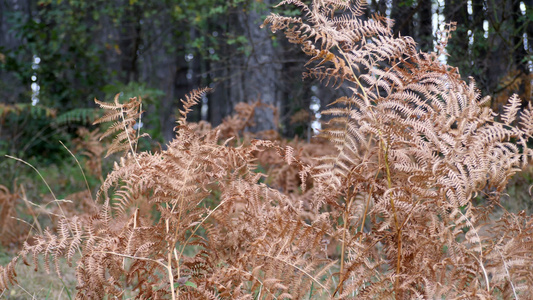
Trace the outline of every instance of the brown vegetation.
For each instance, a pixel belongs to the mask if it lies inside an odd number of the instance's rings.
[[[107,295],[121,296],[129,290],[142,299],[201,299],[236,298],[240,299],[367,298],[375,299],[452,298],[531,298],[533,282],[533,219],[525,214],[506,213],[498,220],[490,219],[511,176],[527,165],[532,153],[527,143],[533,132],[533,108],[520,111],[520,99],[512,95],[501,116],[495,116],[472,83],[463,82],[455,69],[438,61],[439,53],[419,53],[411,37],[392,37],[390,20],[377,16],[361,22],[363,3],[358,1],[353,5],[341,0],[316,0],[309,6],[298,0],[282,1],[302,8],[305,19],[270,15],[265,22],[274,31],[281,30],[310,57],[307,76],[317,77],[332,85],[348,84],[354,94],[337,100],[334,107],[324,112],[332,117],[321,135],[324,139],[310,146],[269,140],[235,141],[220,135],[239,136],[249,118],[232,118],[216,129],[187,122],[187,113],[207,90],[196,90],[186,97],[174,138],[162,152],[135,152],[138,135],[132,126],[140,114],[140,100],[133,99],[126,104],[97,102],[111,112],[101,120],[117,120],[105,134],[119,132],[108,152],[126,152],[105,180],[96,197],[98,210],[88,218],[64,215],[58,220],[57,233],[46,231],[22,249],[9,265],[0,268],[0,291],[17,281],[13,266],[31,254],[37,267],[36,256],[44,254],[46,271],[62,257],[76,264],[78,299],[99,299]],[[267,169],[268,176],[258,171],[258,164]],[[441,52],[449,32],[445,32]]]

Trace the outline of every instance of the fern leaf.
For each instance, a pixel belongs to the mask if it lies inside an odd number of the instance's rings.
[[[135,153],[138,140],[142,137],[148,136],[145,132],[143,135],[137,133],[140,128],[135,129],[134,126],[140,118],[143,112],[141,109],[142,100],[135,97],[128,99],[130,100],[122,105],[119,101],[119,94],[117,94],[114,99],[113,103],[102,102],[95,99],[95,102],[102,108],[108,111],[104,116],[96,120],[93,124],[97,124],[114,120],[118,120],[114,124],[107,129],[100,137],[103,138],[116,132],[120,131],[109,147],[106,157],[107,157],[113,153],[125,151],[125,155],[129,151]]]
[[[502,118],[505,124],[509,125],[516,119],[516,115],[521,105],[521,101],[517,94],[513,94],[511,98],[509,100],[507,105],[505,105],[503,109],[504,111]]]
[[[66,112],[60,115],[56,118],[54,122],[58,125],[62,125],[74,123],[91,124],[96,120],[99,115],[99,110],[92,108],[78,108]]]
[[[178,124],[182,126],[186,124],[187,122],[187,117],[188,113],[192,111],[191,107],[199,103],[199,102],[204,95],[212,91],[212,89],[207,87],[205,88],[195,89],[185,96],[185,100],[182,99],[180,100],[183,104],[183,110],[180,110],[180,117],[178,120]]]
[[[522,112],[520,125],[522,126],[522,130],[529,136],[531,137],[533,134],[533,108],[530,101],[530,103],[528,103],[528,107]]]

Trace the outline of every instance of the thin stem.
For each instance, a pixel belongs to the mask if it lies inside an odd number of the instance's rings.
[[[78,166],[79,167],[83,177],[88,191],[92,200],[94,201],[91,190],[90,189],[85,173],[80,163],[74,154],[66,147],[62,141],[59,141],[59,142],[71,155],[75,160]]]
[[[216,206],[213,210],[209,212],[207,216],[203,218],[201,222],[199,223],[185,242],[179,254],[178,258],[182,258],[180,257],[182,256],[186,246],[190,240],[195,234],[196,232],[202,225],[211,215],[213,213],[227,201],[225,200],[224,200]]]
[[[22,199],[24,202],[29,211],[33,218],[33,224],[35,224],[36,225],[40,235],[43,235],[43,231],[41,226],[38,220],[38,216],[35,213],[35,212],[31,206],[29,201],[26,195],[25,189],[24,189],[23,185],[20,185],[22,195]],[[23,220],[18,218],[14,218],[16,219],[24,222],[31,226],[33,230],[34,226]],[[30,237],[30,232],[28,232],[28,237],[27,235],[26,240]]]
[[[354,197],[353,197],[350,192],[348,196],[349,200],[348,204],[345,208],[343,219],[344,219],[343,229],[343,233],[341,253],[341,260],[339,284],[339,291],[341,294],[343,290],[344,274],[344,262],[345,258],[346,238],[346,234],[348,229],[347,227],[349,220],[349,214],[352,202],[353,202]]]
[[[23,160],[9,155],[4,155],[7,157],[16,160],[25,164],[32,168],[39,176],[45,184],[50,192],[54,200],[53,202],[56,202],[57,205],[60,210],[62,215],[65,216],[66,216],[60,204],[59,205],[59,201],[53,192],[51,188],[40,172],[32,165],[29,163]]]
[[[7,157],[16,160],[25,164],[32,168],[39,176],[45,184],[50,192],[54,199],[57,200],[57,198],[53,192],[51,188],[40,172],[34,166],[27,162],[19,158],[14,157],[9,155],[4,155]]]
[[[372,194],[374,186],[372,183],[367,199],[367,200],[365,204],[365,210],[362,218],[360,232],[363,232],[364,227],[366,220],[366,216],[368,212],[368,208],[370,204],[370,201]],[[362,235],[360,235],[360,237],[359,241],[361,242],[362,238]]]
[[[141,167],[141,166],[136,156],[136,153],[131,140],[129,131],[128,130],[127,125],[125,121],[124,112],[122,105],[121,108],[120,106],[121,112],[122,122],[124,126],[124,130],[126,134],[130,147],[133,156],[138,166]]]
[[[515,299],[517,300],[519,299],[514,285],[510,276],[509,269],[504,257],[503,256],[501,252],[497,247],[496,249],[497,251],[500,255],[502,259],[506,273],[507,276],[513,292]],[[480,261],[480,264],[482,267],[485,274],[485,277],[487,281],[487,288],[488,286],[488,277],[486,276],[486,272],[484,268],[483,269],[483,265]],[[489,291],[489,288],[488,289]]]
[[[391,194],[390,202],[393,214],[395,224],[397,232],[397,263],[396,274],[395,285],[395,289],[398,293],[399,285],[399,276],[401,269],[402,242],[401,233],[402,235],[402,230],[399,225],[393,196]],[[387,178],[388,189],[392,189],[392,181],[390,171],[390,167],[388,158],[389,144],[388,142],[386,146],[382,144],[383,149],[385,154],[384,159],[385,159],[385,163]]]
[[[384,236],[376,240],[364,250],[360,253],[359,254],[356,258],[353,259],[353,261],[355,261],[365,254],[370,250],[373,249],[376,244],[385,238]],[[333,294],[334,297],[340,289],[340,285],[341,284],[337,285],[336,289]]]
[[[363,231],[366,220],[367,212],[368,214],[368,209],[370,204],[370,200],[372,196],[373,190],[375,186],[376,185],[372,184],[369,192],[365,206],[365,210],[362,219],[360,232],[362,233]],[[378,177],[380,172],[380,168],[379,167],[381,164],[381,155],[378,155],[378,169],[374,178],[374,182],[376,181]],[[359,240],[361,243],[363,236],[361,233]],[[366,147],[369,148],[369,147],[370,146]]]
[[[167,266],[161,262],[160,261],[144,257],[133,256],[115,252],[109,251],[96,251],[96,253],[100,253],[109,254],[132,259],[140,260],[153,262],[165,268],[166,270]]]
[[[140,137],[140,133],[142,124],[142,100],[139,96],[139,101],[141,101],[139,108],[139,119],[137,129],[137,141]],[[138,143],[136,143],[135,148],[135,152],[137,152],[138,147]]]
[[[270,255],[266,254],[258,254],[258,255],[275,259],[281,262],[291,266],[302,273],[308,277],[314,282],[320,286],[324,291],[328,293],[329,296],[332,296],[331,295],[326,287],[310,274],[306,271],[298,266],[286,261]]]
[[[476,236],[479,246],[479,254],[480,256],[478,260],[476,256],[474,256],[479,263],[483,271],[484,277],[487,287],[487,292],[490,292],[490,285],[488,275],[483,263],[483,250],[481,242],[481,239],[476,228],[475,227],[467,217],[460,210],[456,210],[464,217],[466,223],[468,223],[468,224],[473,231]],[[504,260],[504,265],[506,268],[505,262]],[[514,285],[513,287],[513,292],[514,290]],[[511,284],[512,286],[512,282],[510,282]],[[502,258],[503,260],[503,255]]]
[[[172,297],[173,300],[176,300],[176,296],[174,284],[174,279],[172,269],[172,252],[170,251],[168,251],[167,256],[167,264],[168,276],[170,284],[171,291]]]
[[[172,260],[173,250],[175,250],[175,239],[173,239],[173,241],[168,242],[167,261],[167,268],[168,276],[170,284],[172,299],[176,300],[176,294],[174,284],[174,276],[172,270]],[[170,231],[170,223],[169,218],[165,219],[165,223],[166,233],[168,234]],[[179,265],[179,261],[177,261],[178,266]],[[178,278],[179,276],[179,271],[178,273]]]
[[[359,88],[361,88],[363,95],[363,100],[365,101],[365,105],[370,106],[370,103],[368,99],[368,96],[363,86],[356,76],[351,64],[350,65],[350,61],[347,56],[345,52],[339,47],[338,49],[343,56],[346,62],[346,64],[350,70],[351,73]]]

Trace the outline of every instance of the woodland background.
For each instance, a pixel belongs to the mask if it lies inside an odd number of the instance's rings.
[[[175,114],[181,97],[194,88],[207,86],[215,88],[191,116],[193,121],[202,119],[217,125],[232,112],[236,103],[260,100],[277,108],[277,118],[270,108],[256,111],[257,130],[277,129],[283,136],[293,138],[296,134],[307,139],[311,133],[310,127],[317,111],[345,92],[341,87],[335,94],[314,80],[301,78],[305,56],[281,37],[259,27],[266,15],[277,10],[285,15],[300,13],[274,8],[274,1],[243,0],[153,1],[3,0],[0,6],[0,154],[10,154],[25,159],[39,157],[51,163],[62,159],[58,139],[67,143],[73,138],[77,127],[90,124],[94,119],[94,98],[107,101],[122,91],[125,97],[141,96],[147,105],[146,128],[154,140],[163,144],[172,138]],[[434,33],[447,22],[456,21],[459,25],[448,46],[448,63],[459,68],[463,76],[473,76],[483,94],[493,96],[492,105],[497,111],[514,91],[527,102],[531,98],[533,30],[533,1],[503,0],[372,0],[368,5],[367,16],[377,12],[396,20],[394,33],[412,36],[422,50],[432,50],[434,46]],[[1,183],[8,185],[12,177]]]

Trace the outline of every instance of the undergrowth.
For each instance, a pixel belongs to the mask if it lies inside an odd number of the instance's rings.
[[[373,299],[532,298],[533,275],[533,219],[524,213],[506,213],[501,197],[511,176],[527,166],[533,152],[527,144],[533,132],[533,108],[523,108],[517,96],[511,97],[501,116],[494,115],[472,81],[464,82],[455,69],[439,61],[452,28],[442,33],[438,53],[420,53],[411,37],[392,37],[392,20],[378,16],[362,21],[363,1],[315,0],[309,5],[297,0],[284,0],[280,5],[295,5],[303,11],[303,18],[271,15],[264,22],[274,31],[283,31],[290,42],[299,45],[310,58],[305,77],[315,77],[332,86],[347,85],[353,94],[338,99],[324,114],[331,116],[319,138],[311,144],[278,140],[274,132],[261,132],[262,139],[254,139],[243,128],[253,125],[254,105],[241,104],[237,114],[218,127],[186,121],[189,111],[209,89],[195,90],[184,99],[174,138],[161,152],[138,152],[135,147],[142,135],[135,126],[142,113],[141,99],[131,98],[129,102],[97,103],[108,112],[98,122],[115,122],[98,137],[117,134],[107,151],[124,153],[95,195],[84,193],[85,213],[76,215],[65,214],[67,202],[55,199],[55,227],[36,234],[8,264],[0,268],[0,293],[17,282],[15,266],[21,262],[61,274],[59,259],[64,258],[76,271],[78,300],[130,295],[142,299],[250,299],[369,298]],[[496,208],[503,212],[498,220],[492,217]],[[95,160],[103,151],[89,153]]]

